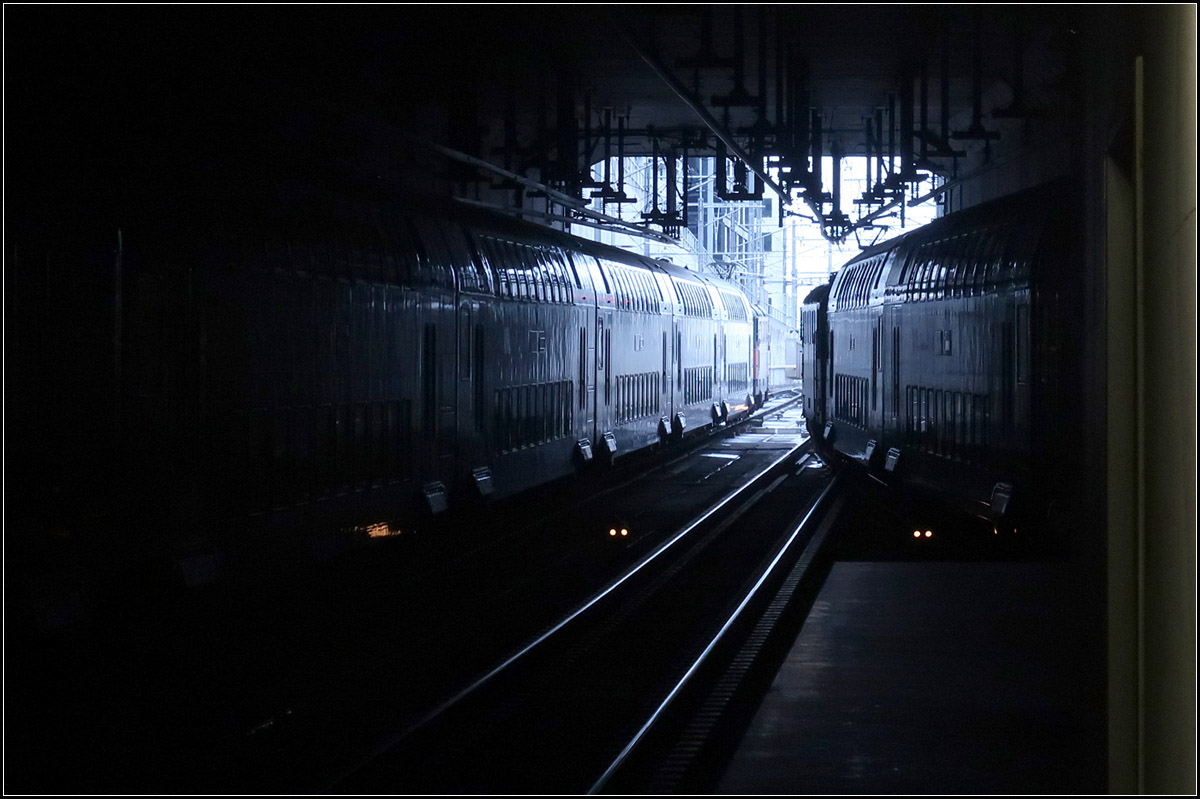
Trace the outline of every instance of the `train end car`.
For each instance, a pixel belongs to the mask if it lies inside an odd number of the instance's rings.
[[[813,289],[804,299],[801,307],[799,331],[799,367],[803,407],[803,411],[810,435],[816,437],[825,423],[825,411],[826,351],[828,339],[827,302],[830,284],[824,284]]]
[[[1076,401],[1067,370],[1079,337],[1071,326],[1077,318],[1072,265],[1077,259],[1070,184],[1063,181],[962,211],[858,254],[832,278],[827,297],[813,296],[806,305],[808,338],[824,342],[824,353],[807,340],[805,367],[815,369],[804,388],[819,395],[805,398],[811,433],[833,452],[868,469],[882,479],[934,497],[1002,527],[1016,527],[1020,513],[1042,515],[1066,490],[1061,477],[1072,447],[1067,420]],[[824,336],[818,326],[821,306],[827,315]]]

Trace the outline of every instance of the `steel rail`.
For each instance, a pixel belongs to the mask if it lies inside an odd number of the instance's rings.
[[[631,569],[587,600],[575,610],[485,673],[395,734],[388,736],[360,758],[358,762],[328,783],[327,790],[334,790],[336,785],[364,767],[371,761],[387,752],[473,694],[600,602],[720,511],[751,490],[757,490],[759,483],[782,464],[795,456],[798,451],[809,445],[808,439],[788,450],[742,484],[727,494],[687,524]]]
[[[653,726],[665,713],[670,705],[694,676],[759,592],[802,531],[807,527],[818,509],[823,509],[826,500],[835,487],[841,484],[840,475],[836,475],[818,497],[802,520],[792,532],[760,576],[709,643],[638,731],[591,787],[587,793],[592,794],[600,792]]]

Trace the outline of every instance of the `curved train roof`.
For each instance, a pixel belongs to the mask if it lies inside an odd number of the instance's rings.
[[[933,220],[926,225],[901,234],[863,250],[843,264],[843,269],[855,263],[898,248],[902,245],[949,235],[961,230],[971,229],[998,217],[1013,214],[1033,218],[1046,215],[1049,208],[1062,207],[1064,197],[1068,196],[1072,188],[1072,181],[1061,179],[1033,187],[1001,198],[967,208]]]
[[[804,298],[801,304],[806,305],[825,302],[827,298],[831,287],[831,283],[826,283],[813,288]]]
[[[908,301],[966,293],[970,294],[1013,281],[1026,282],[1038,271],[1034,264],[1041,261],[1048,247],[1062,241],[1061,232],[1069,228],[1056,223],[1070,208],[1074,182],[1058,180],[951,214],[865,250],[850,259],[831,279],[829,298],[830,311],[858,308],[882,301]]]

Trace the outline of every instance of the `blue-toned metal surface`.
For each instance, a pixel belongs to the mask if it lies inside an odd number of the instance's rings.
[[[174,536],[233,543],[258,530],[283,527],[301,540],[321,529],[348,529],[503,498],[673,438],[685,417],[688,435],[712,428],[714,407],[743,412],[749,348],[748,303],[737,287],[606,246],[482,212],[434,203],[400,208],[387,201],[304,200],[289,208],[227,212],[223,218],[195,219],[185,228],[124,234],[119,298],[122,303],[118,379],[122,452],[112,453],[119,480],[163,507],[144,509]]]
[[[862,252],[834,275],[827,290],[810,293],[802,310],[802,363],[805,409],[812,430],[834,423],[833,449],[875,470],[883,467],[882,454],[894,448],[903,454],[898,471],[904,480],[949,497],[981,515],[988,515],[995,484],[1013,484],[1017,495],[1049,493],[1040,475],[1052,475],[1064,456],[1056,430],[1072,399],[1061,394],[1063,354],[1072,347],[1072,320],[1076,319],[1072,267],[1079,255],[1071,248],[1077,228],[1070,223],[1072,192],[1066,184],[1055,184],[962,212]]]

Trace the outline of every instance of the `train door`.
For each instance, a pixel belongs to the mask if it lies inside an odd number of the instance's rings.
[[[900,409],[901,405],[900,376],[900,327],[897,325],[892,327],[891,358],[891,379],[890,383],[891,393],[891,428],[896,440],[901,440],[900,430],[901,432]]]
[[[671,354],[673,350],[669,341],[671,334],[668,326],[664,325],[661,335],[661,351],[660,416],[669,419],[660,434],[664,435],[669,433],[669,427],[672,410],[672,384],[671,377],[672,361]]]
[[[729,377],[728,343],[724,325],[721,324],[719,358],[719,369],[714,377],[717,387],[715,394],[718,403],[722,400],[726,400],[726,408],[734,399],[730,394],[728,377]]]
[[[603,289],[595,269],[595,261],[585,255],[568,255],[576,285],[574,322],[573,329],[577,338],[577,371],[574,390],[575,398],[573,433],[577,439],[587,438],[591,443],[595,443],[596,409],[596,366],[595,329],[597,325],[595,316],[599,295]]]
[[[872,420],[869,429],[882,431],[884,420],[880,395],[882,387],[880,381],[883,364],[882,337],[882,318],[878,317],[873,321],[872,338],[872,351],[870,385],[871,399],[870,412]]]
[[[682,348],[682,336],[678,319],[673,321],[673,356],[672,361],[674,369],[673,392],[673,399],[672,408],[674,413],[680,413],[684,404],[683,383]]]
[[[455,386],[457,435],[456,474],[464,474],[470,470],[488,465],[486,436],[488,407],[485,374],[486,355],[484,332],[489,326],[484,318],[487,310],[478,302],[464,297],[459,304],[457,323],[457,357]]]
[[[613,430],[613,381],[611,355],[612,329],[614,315],[611,310],[600,310],[597,314],[595,345],[595,363],[596,367],[595,384],[596,402],[595,425],[592,438],[594,444],[599,444],[605,434]]]
[[[432,292],[423,302],[424,307],[422,317],[420,371],[421,426],[424,442],[428,448],[421,457],[425,482],[440,481],[449,487],[454,474],[457,431],[456,395],[456,331],[455,306],[452,294],[439,295]]]

